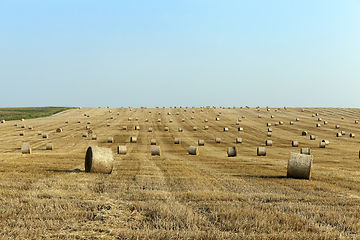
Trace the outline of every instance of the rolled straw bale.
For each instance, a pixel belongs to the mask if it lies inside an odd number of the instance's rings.
[[[138,121],[138,118],[136,116],[135,121]]]
[[[113,137],[108,137],[107,143],[108,142],[109,143],[113,143],[114,142]]]
[[[158,115],[161,115],[161,112],[158,112]]]
[[[329,123],[326,121],[323,122],[324,125]]]
[[[301,108],[301,112],[304,112],[306,110],[302,109]]]
[[[81,123],[80,119],[79,121],[78,119],[77,123]]]
[[[21,125],[21,128],[26,128],[26,125]]]
[[[208,119],[204,119],[204,122],[208,122]]]
[[[150,142],[151,145],[156,145],[156,139],[151,139]]]
[[[266,146],[272,146],[273,143],[272,140],[266,140],[265,142]]]
[[[169,131],[169,129],[170,128],[166,127],[165,126],[164,131]]]
[[[131,137],[130,138],[130,142],[132,143],[136,143],[137,141],[137,137],[133,136]]]
[[[168,121],[171,123],[174,121],[171,119]]]
[[[161,154],[161,150],[160,146],[151,146],[151,155],[154,156],[160,156]]]
[[[57,128],[56,131],[57,133],[61,133],[62,132],[62,128]]]
[[[150,128],[149,127],[148,132],[152,132],[152,128]]]
[[[193,128],[193,131],[197,131],[197,127],[195,125]]]
[[[344,135],[347,133],[343,130],[342,132],[341,130],[341,134]]]
[[[107,127],[110,127],[111,126],[110,123],[107,123]]]
[[[319,144],[319,148],[325,148],[326,144],[326,143],[321,141]]]
[[[198,155],[199,153],[199,148],[196,146],[190,146],[189,149],[189,154],[192,155]]]
[[[91,124],[91,121],[87,121],[87,124]]]
[[[119,111],[118,113],[117,111],[117,115],[120,115]]]
[[[168,112],[167,115],[171,115],[171,112]]]
[[[205,143],[203,139],[199,139],[201,140],[198,140],[198,145],[200,146],[204,146]]]
[[[318,118],[318,121],[322,121],[322,118]]]
[[[215,143],[221,143],[221,138],[215,138]]]
[[[279,121],[279,125],[283,125],[283,121]]]
[[[88,134],[90,134],[94,133],[94,131],[90,129],[88,130]]]
[[[158,119],[157,122],[161,122],[161,119]]]
[[[279,124],[280,123],[276,122],[275,121],[274,126],[278,126]]]
[[[268,128],[268,132],[272,132],[272,128]]]
[[[180,144],[180,138],[175,138],[174,140],[174,144]]]
[[[274,118],[274,115],[271,115],[271,118]]]
[[[14,123],[14,125],[16,128],[18,124],[16,123]]]
[[[237,120],[236,125],[240,125],[240,122],[238,121]]]
[[[279,110],[277,109],[273,110],[276,112]]]
[[[69,121],[67,120],[65,122],[67,125]]]
[[[89,146],[86,153],[85,160],[85,172],[110,174],[111,173],[113,169],[114,159],[113,154],[110,148],[104,148],[93,146]]]
[[[38,135],[42,135],[42,131],[38,131]]]
[[[311,155],[307,155],[295,153],[290,153],[287,169],[287,177],[289,178],[304,179],[310,179],[311,177],[312,164],[313,156]]]
[[[271,123],[267,123],[267,125],[269,128],[272,124]]]
[[[182,128],[178,128],[178,132],[183,132],[183,129]]]
[[[296,118],[296,121],[300,121],[300,118]]]
[[[316,124],[316,127],[321,127],[321,124]]]
[[[182,119],[182,122],[185,122],[185,119]]]
[[[355,138],[355,134],[354,133],[350,133],[349,136],[353,138]]]
[[[341,119],[344,120],[346,118],[342,117]]]
[[[25,136],[25,131],[20,131],[20,135],[19,133],[20,136]]]
[[[322,140],[322,142],[323,142],[327,145],[329,145],[330,141],[329,143],[329,140]]]
[[[21,150],[22,154],[31,154],[31,148],[29,144],[27,143],[23,143],[23,146],[22,144]]]
[[[42,138],[48,138],[48,134],[47,133],[43,133],[42,136]]]
[[[24,119],[19,120],[22,121],[24,121]]]
[[[258,118],[261,118],[261,115],[258,115]]]
[[[194,119],[193,115],[191,118],[192,119]]]
[[[192,112],[193,113],[195,113],[194,109]]]
[[[118,146],[117,151],[118,154],[126,154],[127,152],[127,146],[123,145],[119,145],[121,146]]]
[[[292,121],[290,121],[290,125],[294,125],[294,122]]]
[[[299,143],[298,141],[292,141],[292,147],[298,147]]]
[[[82,137],[88,137],[88,133],[87,132],[83,132]],[[44,139],[44,134],[43,137]]]
[[[145,119],[145,122],[148,122],[148,119]]]
[[[360,122],[357,120],[355,120],[355,124],[358,124]]]
[[[314,135],[310,135],[310,140],[316,140],[316,136]]]
[[[140,130],[140,126],[135,126],[135,130]]]
[[[223,130],[224,132],[228,132],[229,131],[228,127],[224,127]]]
[[[88,114],[84,113],[84,117],[85,116]]]
[[[215,118],[216,121],[220,121],[220,118]]]
[[[210,127],[206,125],[205,127],[204,125],[204,130],[208,130],[209,128]]]
[[[46,150],[53,150],[53,144],[51,143],[47,143],[46,146]]]
[[[305,136],[307,135],[307,131],[302,131],[302,135]]]
[[[149,114],[150,113],[153,111],[149,110]]]
[[[257,147],[257,156],[266,156],[266,147]]]
[[[97,140],[97,135],[93,134],[95,135],[92,135],[92,140]]]
[[[127,130],[127,126],[123,126],[122,130],[123,128],[123,130]]]
[[[179,115],[179,112],[176,112],[176,115]]]
[[[301,148],[300,151],[301,154],[310,155],[310,148]]]
[[[337,137],[341,137],[343,135],[341,133],[337,133],[336,136]]]
[[[238,138],[240,137],[236,138],[235,142],[238,143],[242,143],[242,138]]]
[[[87,130],[91,129],[89,128],[91,127],[87,125],[85,128]]]
[[[339,125],[335,125],[335,129],[339,129],[341,127]]]
[[[110,118],[110,119],[114,119],[112,115]]]
[[[28,126],[28,129],[32,130],[34,128],[31,126],[32,125]]]
[[[245,118],[244,114],[242,117],[243,118]]]
[[[312,114],[312,117],[315,117],[315,114]]]
[[[272,132],[267,132],[267,137],[271,137],[272,136]]]
[[[234,147],[228,147],[227,150],[228,157],[233,157],[237,156],[237,151],[236,146],[232,146]]]
[[[244,128],[240,127],[239,126],[238,131],[243,131],[243,129]]]
[[[128,120],[129,121],[131,121],[133,119],[129,117]]]

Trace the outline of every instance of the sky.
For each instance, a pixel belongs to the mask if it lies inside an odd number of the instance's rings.
[[[96,1],[88,0],[14,1],[0,0],[0,107],[54,106],[109,107],[204,106],[334,107],[360,107],[360,0],[282,0],[190,1],[120,0]]]

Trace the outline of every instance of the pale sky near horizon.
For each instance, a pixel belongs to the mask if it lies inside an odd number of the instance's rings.
[[[38,1],[10,1],[0,0],[0,107],[37,106],[127,107],[184,106],[248,106],[295,107],[360,107],[360,0],[321,0],[302,0],[206,1],[94,1],[88,0],[70,1],[66,0]]]

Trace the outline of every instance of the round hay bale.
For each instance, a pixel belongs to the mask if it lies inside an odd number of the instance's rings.
[[[110,127],[111,126],[110,123],[107,123],[107,127]]]
[[[94,131],[90,129],[88,130],[88,134],[90,134],[94,133]]]
[[[208,130],[209,128],[210,127],[206,125],[205,127],[204,125],[204,130]]]
[[[270,127],[272,124],[271,123],[267,123],[267,127]]]
[[[290,125],[294,125],[294,122],[292,121],[290,121]]]
[[[132,136],[131,138],[130,136],[130,142],[132,143],[136,143],[137,141],[137,137]]]
[[[174,140],[174,144],[180,144],[180,138],[175,138]]]
[[[182,122],[185,122],[185,119],[182,119]]]
[[[151,145],[156,145],[156,139],[151,139],[150,142]]]
[[[316,127],[321,127],[321,124],[316,124]]]
[[[343,130],[342,132],[341,130],[341,134],[344,135],[347,133]]]
[[[283,125],[283,121],[279,121],[279,125]]]
[[[342,117],[341,119],[344,120],[346,118]]]
[[[199,148],[196,146],[190,146],[189,149],[189,154],[192,155],[199,155]]]
[[[158,119],[157,122],[161,122],[161,119]]]
[[[194,119],[193,115],[191,118],[192,119]]]
[[[336,136],[337,137],[341,137],[343,135],[341,133],[337,133]]]
[[[117,111],[117,115],[120,115],[119,111],[118,113]]]
[[[140,130],[140,126],[135,126],[135,130]]]
[[[176,112],[176,115],[179,115],[179,112]]]
[[[57,128],[56,131],[57,133],[61,133],[62,132],[62,128]]]
[[[129,121],[131,121],[133,119],[129,117],[128,120]]]
[[[160,146],[151,146],[151,155],[154,156],[160,156],[161,155],[161,151]]]
[[[323,122],[324,126],[325,125],[329,123],[326,121]]]
[[[145,122],[148,122],[148,119],[145,119]]]
[[[38,135],[42,135],[42,131],[38,131]]]
[[[20,135],[19,133],[20,136],[25,136],[25,131],[20,131]]]
[[[70,122],[67,120],[64,122],[67,124]]]
[[[271,118],[274,118],[274,115],[271,115]]]
[[[301,112],[304,112],[306,110],[302,109],[301,108]]]
[[[238,131],[243,131],[243,129],[244,128],[240,127],[239,126]]]
[[[310,140],[316,140],[316,136],[314,135],[310,135]]]
[[[220,118],[215,118],[216,121],[220,121]]]
[[[312,114],[312,117],[315,117],[315,114]]]
[[[110,148],[104,148],[93,146],[89,146],[86,152],[85,161],[85,172],[98,173],[110,174],[111,173],[113,169],[114,159],[113,154]]]
[[[261,115],[258,115],[258,118],[261,118]]]
[[[166,127],[165,126],[164,131],[169,131],[169,129],[170,128]]]
[[[268,132],[272,132],[272,128],[268,128]]]
[[[267,137],[271,137],[272,136],[272,132],[267,132]]]
[[[292,147],[298,147],[299,146],[299,142],[297,141],[292,141]]]
[[[149,114],[150,113],[153,111],[149,110]]]
[[[161,112],[158,112],[158,115],[161,115]]]
[[[274,126],[278,126],[279,124],[280,123],[276,122],[275,121]]]
[[[204,122],[208,122],[208,119],[204,119]]]
[[[121,146],[118,146],[117,151],[118,154],[126,154],[127,152],[127,146],[123,145],[119,145]]]
[[[225,132],[228,132],[229,131],[228,127],[227,127],[223,128],[224,133]]]
[[[360,122],[357,120],[355,120],[355,124],[358,124]]]
[[[221,143],[221,138],[215,138],[215,143]]]
[[[322,118],[318,118],[318,121],[322,121]]]
[[[319,144],[319,148],[325,148],[326,144],[325,142],[321,141]]]
[[[193,128],[193,131],[197,131],[197,127],[195,125]]]
[[[88,114],[84,113],[84,117],[85,116]]]
[[[301,148],[300,151],[301,154],[310,155],[310,148]]]
[[[306,136],[307,135],[307,131],[302,131],[302,136]]]
[[[20,129],[21,128],[26,128],[26,125],[21,125]]]
[[[87,124],[91,124],[91,121],[87,121]]]
[[[199,139],[201,140],[198,140],[198,146],[204,146],[205,143],[203,139]]]
[[[113,115],[112,117],[111,115],[110,119],[114,119]]]
[[[148,128],[148,132],[152,132],[152,128]]]
[[[242,138],[238,138],[240,137],[236,138],[235,143],[242,143]]]
[[[307,155],[295,153],[290,153],[287,169],[287,178],[306,179],[310,180],[311,176],[312,166],[312,162],[313,158],[312,155]]]
[[[339,129],[341,127],[339,125],[335,125],[335,129]]]
[[[228,157],[233,157],[237,156],[237,151],[236,146],[232,146],[234,147],[228,147],[227,149],[227,153]]]
[[[53,144],[51,143],[47,143],[46,146],[46,150],[53,150]]]
[[[77,123],[81,123],[80,119],[79,121],[78,119]]]
[[[114,142],[113,137],[108,137],[107,142],[109,143],[113,143]]]
[[[300,121],[300,118],[296,118],[296,121]]]
[[[19,125],[16,123],[14,123],[14,126],[17,127]]]
[[[237,120],[236,125],[240,125],[240,122],[238,121]]]
[[[83,132],[82,135],[82,137],[88,137],[88,133],[87,132]],[[43,136],[44,138],[44,135]]]
[[[245,118],[244,114],[243,116],[242,114],[242,118]]]
[[[48,138],[48,134],[47,133],[43,133],[42,136],[42,138]]]
[[[93,134],[95,135],[92,135],[92,140],[97,140],[97,135]]]
[[[174,121],[171,119],[168,121],[171,123]]]
[[[178,128],[178,132],[183,132],[183,129],[182,128]]]
[[[123,130],[127,130],[127,126],[123,126],[122,130],[123,128]]]
[[[1,123],[5,123],[6,121],[5,120],[1,120]]]
[[[272,146],[273,143],[272,140],[266,140],[265,143],[266,146]]]
[[[24,119],[19,120],[22,121],[24,121]]]
[[[257,156],[266,156],[266,147],[257,147]]]
[[[31,148],[29,144],[28,143],[24,143],[21,148],[22,155],[23,154],[31,154]]]
[[[355,134],[354,133],[350,133],[349,135],[351,138],[355,138]]]
[[[88,130],[90,129],[90,126],[86,126],[85,129]]]
[[[327,145],[329,145],[330,141],[329,143],[329,140],[322,140],[322,142],[323,142]]]
[[[168,112],[167,115],[171,115],[171,112]]]

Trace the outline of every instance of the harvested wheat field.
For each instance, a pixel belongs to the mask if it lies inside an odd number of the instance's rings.
[[[355,121],[360,118],[360,109],[318,108],[197,108],[184,108],[89,108],[73,109],[55,116],[0,123],[0,204],[0,238],[5,239],[221,239],[360,239],[360,194],[359,125]],[[85,155],[89,145],[112,149],[114,161],[111,174],[85,173]],[[287,166],[291,152],[300,153],[300,148],[309,148],[312,156],[312,170],[310,180],[287,178]],[[161,155],[151,155],[151,139],[156,139],[155,144],[161,147]],[[236,146],[236,156],[228,157],[227,148]],[[265,156],[257,156],[257,147],[267,147]],[[31,147],[31,154],[22,153],[21,149],[24,143]],[[190,146],[198,146],[199,154],[189,155]],[[122,154],[118,154],[118,146],[126,146]],[[46,147],[48,143],[52,143],[51,151]],[[198,145],[198,140],[203,140],[205,144]],[[22,129],[21,125],[33,127]],[[293,146],[292,141],[297,141],[298,145]],[[48,137],[43,138],[39,130]],[[20,131],[27,133],[20,137]],[[266,146],[266,139],[272,142]],[[309,139],[314,134],[315,140]],[[179,144],[174,144],[177,137]],[[326,139],[326,144],[319,144]],[[131,142],[131,138],[138,140]]]

